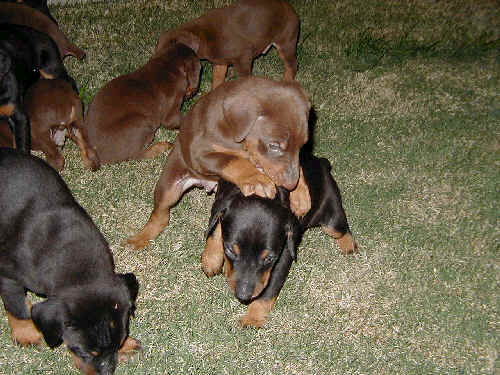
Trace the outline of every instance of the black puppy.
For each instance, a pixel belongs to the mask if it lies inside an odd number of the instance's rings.
[[[264,325],[290,270],[292,261],[296,259],[296,248],[304,231],[310,227],[321,226],[325,232],[335,238],[343,254],[353,253],[358,247],[352,236],[342,204],[340,192],[336,183],[330,173],[331,166],[327,159],[320,159],[308,154],[303,154],[300,161],[304,180],[311,196],[311,209],[301,218],[295,217],[290,208],[289,192],[279,187],[277,197],[273,200],[252,196],[245,197],[235,185],[222,180],[219,183],[208,226],[206,244],[201,258],[203,271],[209,277],[219,273],[224,266],[225,276],[237,299],[248,306],[247,313],[239,320],[244,327],[249,325],[260,327]]]
[[[0,254],[0,294],[6,311],[13,340],[22,345],[40,344],[42,336],[51,348],[57,347],[64,342],[73,355],[77,367],[87,374],[113,374],[119,357],[130,355],[140,349],[140,343],[129,336],[129,318],[133,315],[139,285],[133,273],[115,274],[112,254],[106,241],[84,209],[76,202],[67,186],[57,172],[40,159],[12,149],[0,148]],[[26,298],[27,290],[48,299],[31,307]]]
[[[25,26],[6,24],[0,24],[0,118],[7,119],[15,138],[16,148],[24,152],[30,152],[30,135],[29,120],[25,112],[23,104],[23,98],[27,89],[42,76],[47,79],[59,78],[68,81],[77,93],[76,83],[68,74],[64,66],[55,43],[50,37],[45,34]]]

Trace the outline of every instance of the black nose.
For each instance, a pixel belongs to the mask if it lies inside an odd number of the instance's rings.
[[[254,288],[252,283],[246,281],[244,282],[239,282],[236,288],[235,295],[238,300],[243,304],[248,304],[250,301],[252,297]]]

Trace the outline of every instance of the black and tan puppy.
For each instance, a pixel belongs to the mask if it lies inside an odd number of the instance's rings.
[[[77,91],[76,83],[68,74],[59,55],[54,41],[46,34],[24,26],[5,24],[0,24],[0,119],[7,119],[14,135],[16,146],[21,151],[28,152],[31,146],[30,137],[29,120],[23,104],[24,96],[28,88],[38,80],[40,76],[49,79],[59,78],[69,82],[75,91]]]
[[[115,274],[112,253],[105,239],[82,207],[76,202],[68,188],[58,173],[39,158],[21,153],[16,150],[4,148],[0,150],[0,262],[0,293],[6,311],[13,340],[22,345],[40,344],[42,336],[51,348],[65,344],[74,356],[75,364],[86,374],[113,374],[119,356],[129,356],[141,348],[139,342],[129,336],[129,319],[134,313],[138,287],[137,281],[133,273]],[[27,302],[26,290],[48,299],[32,306]]]
[[[292,262],[296,257],[296,248],[304,231],[310,227],[321,226],[325,232],[335,238],[343,254],[353,253],[358,247],[352,236],[342,204],[340,192],[336,183],[330,173],[330,163],[325,159],[319,159],[311,155],[301,155],[301,163],[306,184],[310,190],[311,208],[303,217],[296,217],[290,209],[288,192],[280,187],[277,197],[272,200],[253,196],[245,197],[235,185],[220,180],[208,227],[206,244],[201,258],[203,272],[210,277],[224,270],[225,276],[237,299],[248,306],[247,313],[239,320],[243,326],[261,327],[266,323],[268,314],[272,309],[289,272]]]

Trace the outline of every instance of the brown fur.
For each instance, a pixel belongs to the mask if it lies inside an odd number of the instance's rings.
[[[59,131],[59,138],[58,142],[64,144],[64,140],[67,136],[78,145],[85,167],[94,170],[99,168],[99,161],[93,148],[89,146],[83,120],[82,102],[69,83],[60,79],[49,80],[41,79],[28,89],[24,99],[25,109],[30,119],[32,150],[41,151],[45,154],[47,161],[51,166],[60,171],[64,168],[65,159],[59,148],[63,146],[56,144],[56,135]],[[7,126],[0,124],[0,146],[12,147],[13,137]]]
[[[201,65],[195,54],[186,46],[179,44],[171,44],[156,52],[146,64],[135,72],[116,78],[107,84],[98,92],[90,106],[85,120],[90,142],[95,149],[102,163],[114,163],[134,159],[151,158],[162,152],[170,150],[171,144],[167,142],[159,142],[152,145],[156,131],[162,125],[170,129],[174,129],[179,127],[181,119],[180,107],[184,98],[193,95],[198,88]]]
[[[308,117],[310,103],[303,89],[296,82],[280,82],[254,77],[248,77],[243,79],[227,82],[203,97],[188,114],[185,118],[176,141],[155,189],[155,206],[148,222],[141,232],[133,237],[129,238],[128,243],[137,248],[143,248],[162,231],[169,222],[170,208],[176,204],[186,190],[194,186],[203,187],[208,190],[213,190],[220,178],[234,183],[247,195],[256,194],[263,197],[273,198],[276,193],[276,185],[291,190],[296,188],[299,178],[299,150],[308,140]],[[295,199],[311,199],[307,196],[298,194]],[[295,206],[308,207],[308,203],[300,204]]]
[[[189,46],[194,50],[200,59],[205,59],[214,64],[212,84],[212,90],[224,82],[228,66],[233,65],[241,77],[251,74],[253,59],[262,54],[266,53],[273,44],[277,48],[279,56],[285,65],[284,80],[294,80],[297,69],[296,48],[299,29],[299,20],[294,10],[287,2],[280,0],[241,0],[227,7],[210,10],[199,18],[190,21],[173,30],[161,34],[158,43],[158,48],[172,40],[176,40]]]

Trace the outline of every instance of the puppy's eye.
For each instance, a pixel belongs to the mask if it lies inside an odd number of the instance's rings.
[[[268,150],[268,151],[272,153],[282,153],[282,150],[280,144],[277,142],[271,142],[267,144]]]
[[[268,254],[262,261],[263,265],[268,266],[272,264],[275,260],[276,258],[274,254]]]
[[[224,251],[226,256],[232,261],[234,261],[238,256],[239,255],[235,253],[233,248],[232,247],[232,246],[224,244]]]

